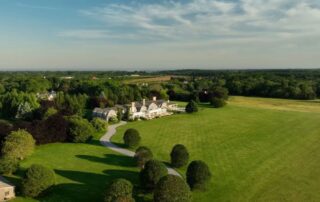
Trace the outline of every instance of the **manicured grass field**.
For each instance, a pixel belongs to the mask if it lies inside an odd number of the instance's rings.
[[[122,135],[127,128],[135,128],[139,130],[142,136],[142,144],[151,148],[156,158],[168,162],[171,149],[175,144],[180,143],[186,145],[191,155],[191,159],[200,159],[206,161],[212,170],[213,176],[208,191],[203,193],[194,192],[194,201],[301,201],[320,201],[320,104],[315,102],[254,98],[232,97],[228,106],[222,109],[214,109],[203,105],[197,114],[182,114],[149,121],[134,122],[120,128],[113,141],[117,143],[122,143]],[[184,173],[185,169],[179,170]]]
[[[96,140],[89,144],[66,144],[68,143],[51,144],[38,147],[32,156],[22,163],[22,168],[28,168],[31,164],[36,163],[44,165],[53,169],[56,174],[57,184],[45,197],[41,197],[37,200],[23,198],[19,197],[12,201],[17,202],[35,201],[62,202],[94,202],[103,201],[103,196],[107,184],[113,179],[122,177],[128,179],[134,183],[138,183],[138,169],[134,167],[134,163],[131,158],[119,155],[100,145],[100,143]],[[19,185],[19,178],[11,178],[10,180],[14,181]]]

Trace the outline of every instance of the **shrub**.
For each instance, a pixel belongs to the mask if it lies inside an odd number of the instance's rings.
[[[91,122],[92,126],[94,127],[97,132],[101,132],[106,130],[108,124],[107,123],[107,122],[99,118],[94,118]]]
[[[16,171],[18,169],[19,165],[19,160],[16,158],[9,157],[3,156],[4,157],[0,158],[0,174],[6,174],[10,175]]]
[[[176,176],[172,175],[168,175],[160,179],[160,180],[156,186],[154,193],[154,201],[157,202],[190,202],[191,200],[191,196],[190,189],[188,186],[181,177]]]
[[[33,153],[35,146],[35,141],[32,136],[31,134],[24,130],[19,130],[17,131],[12,131],[5,139],[5,141],[2,148],[2,155],[8,157],[17,159],[22,160]]]
[[[55,176],[54,171],[51,170],[41,165],[34,164],[28,169],[22,182],[22,192],[24,196],[32,197],[36,197],[47,190],[55,184]]]
[[[55,114],[59,112],[53,107],[51,107],[47,109],[43,116],[43,119],[47,119],[51,116],[55,115]]]
[[[189,113],[198,112],[198,108],[196,102],[192,100],[187,104],[186,108],[186,112]]]
[[[226,102],[224,99],[220,98],[218,98],[214,97],[210,99],[210,103],[213,107],[218,108],[224,107],[227,103]]]
[[[153,158],[153,154],[149,148],[142,146],[140,147],[136,150],[134,158],[136,161],[138,166],[142,168],[144,167],[145,163]]]
[[[124,144],[129,147],[133,148],[139,145],[141,138],[139,132],[135,129],[128,129],[127,131],[126,129],[124,136],[123,135]]]
[[[180,144],[178,144],[173,147],[173,148],[170,155],[171,157],[171,165],[176,168],[179,168],[184,166],[188,164],[189,158],[189,154],[185,146]]]
[[[168,174],[168,171],[164,164],[162,162],[155,160],[151,160],[146,163],[144,168],[141,170],[140,175],[140,182],[142,187],[147,191],[151,191],[153,190],[160,179]]]
[[[206,163],[202,161],[194,161],[189,164],[186,175],[187,177],[187,182],[192,190],[193,189],[205,190],[206,186],[209,181],[211,177],[211,173]]]
[[[69,117],[69,129],[68,133],[70,141],[74,142],[75,143],[83,143],[88,141],[92,136],[94,132],[94,128],[93,127],[88,120],[82,118],[78,116],[71,116],[73,117]]]
[[[133,202],[134,200],[132,197],[133,186],[130,181],[123,179],[116,179],[111,183],[107,189],[104,201],[107,202],[116,202],[114,201],[121,202]]]

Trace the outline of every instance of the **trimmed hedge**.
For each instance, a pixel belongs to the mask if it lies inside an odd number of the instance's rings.
[[[184,145],[178,144],[173,147],[173,148],[170,155],[171,157],[171,165],[176,168],[179,168],[187,165],[189,160],[189,154],[186,147]]]

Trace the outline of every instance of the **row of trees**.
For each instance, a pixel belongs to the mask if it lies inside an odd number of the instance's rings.
[[[153,193],[153,197],[154,201],[191,201],[191,194],[190,190],[206,190],[206,187],[211,177],[211,173],[206,163],[202,161],[192,161],[188,166],[190,156],[188,150],[184,145],[178,144],[174,146],[170,154],[171,160],[171,166],[174,168],[180,168],[188,165],[186,175],[186,183],[180,176],[170,175],[168,174],[168,170],[164,163],[157,160],[153,159],[154,156],[152,152],[148,147],[143,146],[137,147],[139,146],[141,139],[139,132],[135,129],[130,128],[126,130],[123,136],[124,143],[127,147],[134,148],[139,147],[136,149],[134,157],[137,166],[141,168],[139,176],[140,182],[140,187],[147,193]],[[118,179],[109,186],[105,197],[105,201],[134,201],[132,194],[133,187],[131,183],[124,179]]]

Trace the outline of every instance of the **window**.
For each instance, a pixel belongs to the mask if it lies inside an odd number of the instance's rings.
[[[10,192],[8,190],[6,193],[5,191],[5,196],[9,196],[10,194]]]

